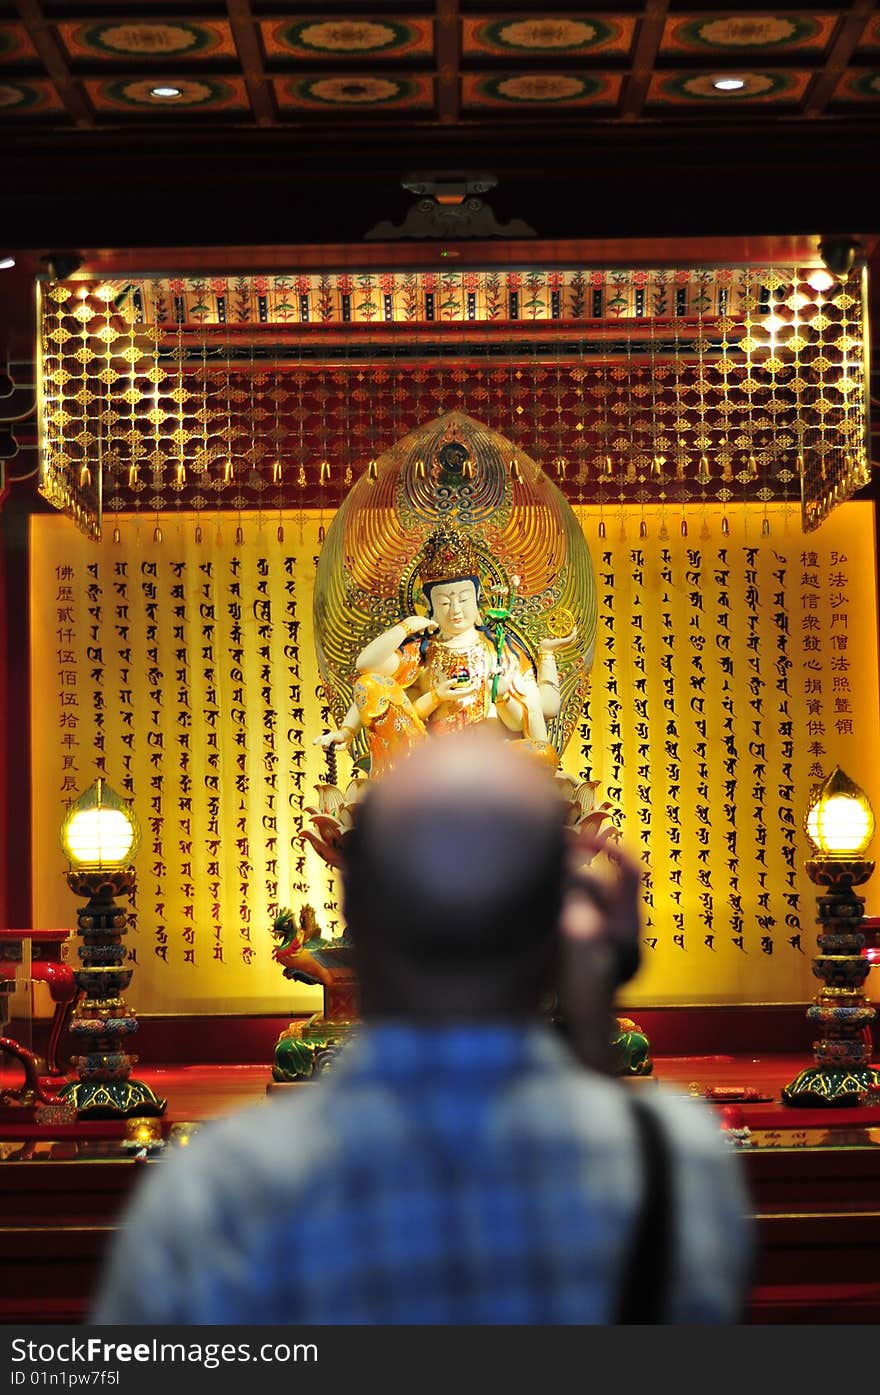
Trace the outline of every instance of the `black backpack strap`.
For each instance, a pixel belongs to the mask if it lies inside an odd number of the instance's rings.
[[[644,1182],[619,1296],[616,1324],[658,1324],[663,1322],[670,1271],[672,1224],[672,1192],[669,1150],[657,1114],[639,1098],[627,1096],[636,1127],[638,1150]]]

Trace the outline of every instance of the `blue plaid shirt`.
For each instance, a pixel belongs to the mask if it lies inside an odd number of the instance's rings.
[[[547,1029],[526,1025],[421,1027],[390,1023],[363,1028],[325,1081],[204,1127],[187,1150],[151,1166],[117,1237],[93,1312],[95,1322],[175,1324],[571,1324],[612,1322],[641,1187],[633,1126],[621,1085],[584,1071]],[[751,1235],[737,1159],[707,1107],[655,1089],[644,1092],[663,1119],[672,1148],[678,1218],[670,1322],[737,1322],[749,1263]]]

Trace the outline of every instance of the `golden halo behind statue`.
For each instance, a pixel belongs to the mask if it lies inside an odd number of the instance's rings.
[[[569,503],[539,466],[503,436],[461,412],[451,412],[427,423],[393,445],[376,463],[375,478],[365,475],[354,485],[333,519],[320,555],[315,583],[314,622],[319,668],[329,703],[339,720],[349,705],[356,656],[366,644],[404,615],[425,611],[420,574],[425,543],[441,529],[465,539],[478,564],[483,608],[507,607],[506,629],[535,659],[540,641],[550,633],[559,638],[577,628],[576,638],[560,655],[561,714],[549,726],[549,738],[561,753],[579,719],[586,693],[595,639],[597,606],[594,574],[586,541]],[[555,631],[564,619],[572,621],[559,635]]]

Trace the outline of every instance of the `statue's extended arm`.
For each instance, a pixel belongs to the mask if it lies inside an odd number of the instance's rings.
[[[541,708],[545,718],[551,719],[558,715],[561,703],[559,675],[555,656],[557,651],[571,644],[576,637],[576,629],[567,635],[557,638],[545,638],[540,642],[537,665],[537,680],[540,696]]]
[[[326,748],[348,746],[358,733],[362,724],[359,712],[356,706],[352,704],[345,716],[339,728],[325,733],[315,738],[313,744]]]
[[[427,631],[431,632],[438,628],[436,622],[426,617],[418,615],[412,615],[405,618],[372,640],[357,656],[356,667],[359,672],[371,671],[391,676],[396,672],[400,662],[397,650],[406,639],[415,634]]]

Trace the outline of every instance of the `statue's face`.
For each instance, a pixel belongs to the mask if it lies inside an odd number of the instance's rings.
[[[434,585],[431,591],[431,604],[432,616],[438,624],[441,638],[446,639],[461,635],[475,625],[478,619],[478,604],[475,586],[471,580],[458,580]]]

